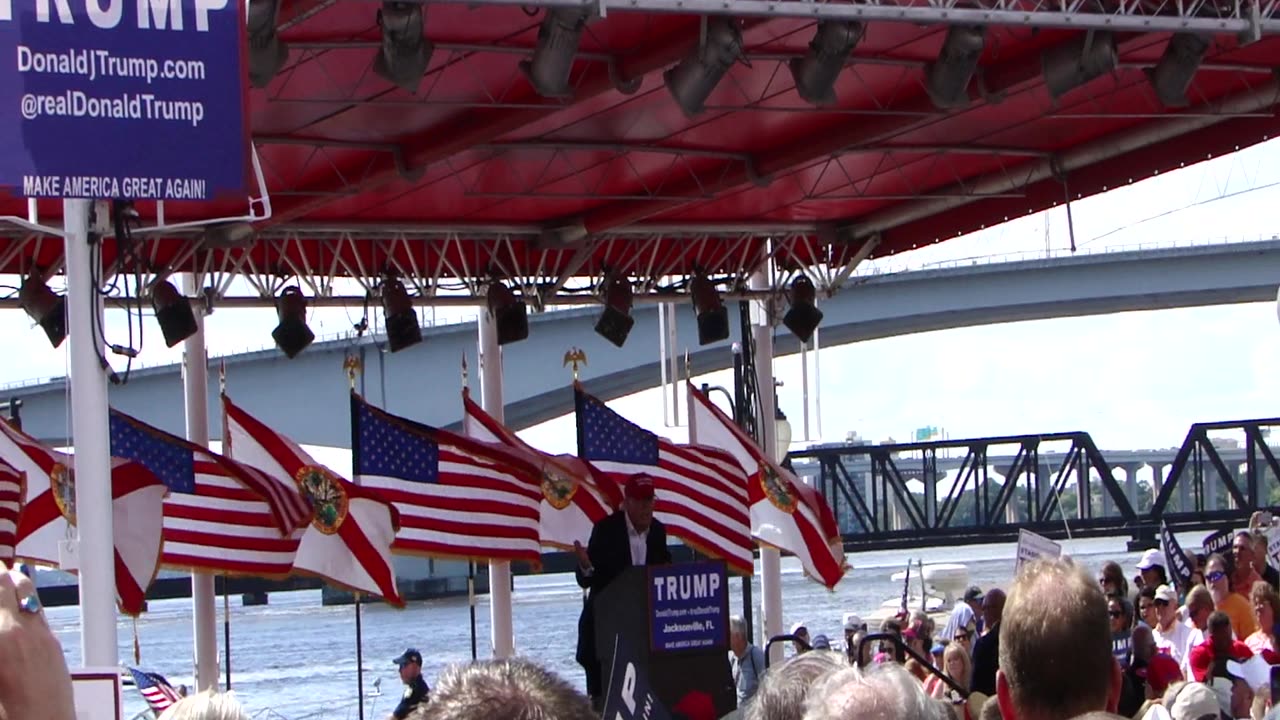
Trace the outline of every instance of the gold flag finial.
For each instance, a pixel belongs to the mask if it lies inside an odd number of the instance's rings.
[[[220,361],[219,368],[219,384],[220,394],[225,395],[226,393],[226,363],[225,358]]]
[[[587,355],[582,349],[575,347],[571,347],[565,354],[563,360],[563,366],[572,366],[573,379],[577,381],[579,377],[579,365],[587,365]]]
[[[461,360],[461,382],[464,389],[468,387],[469,380],[468,369],[468,363],[467,354],[463,352]]]
[[[344,358],[343,364],[343,368],[347,375],[349,383],[350,389],[354,391],[357,373],[362,372],[363,367],[362,362],[358,356],[350,354]]]

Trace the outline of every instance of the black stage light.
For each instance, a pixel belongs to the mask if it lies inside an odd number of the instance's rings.
[[[421,328],[412,302],[402,282],[398,278],[388,277],[383,280],[381,292],[389,350],[393,353],[422,342]]]
[[[277,300],[278,325],[271,334],[278,347],[290,359],[294,358],[314,341],[314,334],[306,322],[307,300],[298,286],[291,286],[284,289]]]
[[[803,343],[808,343],[811,339],[814,332],[823,319],[824,315],[816,306],[816,288],[810,279],[804,275],[799,275],[792,283],[790,292],[791,298],[791,305],[783,320],[784,325]]]
[[[834,86],[850,55],[863,35],[863,27],[861,23],[849,21],[826,21],[818,24],[816,32],[805,57],[791,60],[789,66],[798,93],[805,101],[818,106],[834,105],[836,101]]]
[[[926,68],[926,89],[934,105],[941,109],[965,107],[970,99],[968,88],[978,66],[985,44],[985,27],[980,25],[957,25],[949,28],[942,48],[936,60]]]
[[[707,20],[705,41],[688,57],[672,68],[664,72],[664,82],[673,98],[688,117],[692,117],[702,112],[707,99],[732,65],[741,56],[742,38],[738,22],[732,18],[717,16]]]
[[[698,329],[699,345],[705,345],[728,339],[729,335],[729,324],[727,311],[714,284],[703,275],[696,275],[690,283],[690,292],[695,310]]]
[[[569,84],[570,74],[589,13],[581,8],[549,8],[539,30],[536,46],[531,61],[522,61],[519,66],[539,95],[549,98],[563,98],[572,96]]]
[[[633,304],[633,296],[631,284],[624,278],[614,278],[609,281],[605,296],[605,307],[594,328],[596,332],[619,348],[623,347],[634,324],[634,319],[630,314]]]
[[[1157,65],[1146,73],[1161,103],[1167,107],[1180,108],[1189,105],[1187,92],[1193,79],[1201,64],[1210,44],[1209,38],[1196,33],[1176,33],[1171,38]]]
[[[381,46],[375,59],[373,69],[381,77],[411,93],[415,93],[427,69],[435,46],[423,36],[424,30],[422,4],[415,2],[383,2],[377,14],[377,21],[382,34]]]
[[[496,325],[499,345],[526,340],[529,333],[526,303],[521,299],[517,298],[511,289],[502,283],[496,281],[490,284],[487,293],[487,305]]]
[[[168,347],[172,347],[195,334],[199,328],[189,299],[180,293],[170,281],[163,281],[156,284],[151,291],[151,298],[156,318]]]
[[[1044,80],[1051,97],[1056,99],[1115,69],[1118,61],[1116,42],[1113,33],[1102,31],[1089,31],[1069,45],[1053,48],[1042,55],[1042,68]]]
[[[252,86],[259,88],[266,87],[284,65],[288,56],[288,46],[278,38],[277,19],[279,4],[277,0],[250,0],[247,21],[249,76]]]
[[[58,348],[67,336],[67,318],[65,297],[58,295],[52,290],[35,274],[25,280],[19,292],[19,303],[22,308],[44,331],[53,347]]]

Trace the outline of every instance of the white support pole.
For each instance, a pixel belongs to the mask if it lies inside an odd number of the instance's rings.
[[[500,422],[504,419],[504,408],[502,387],[503,367],[495,319],[487,309],[483,309],[478,319],[479,353],[481,384],[481,405],[486,412]],[[514,652],[514,638],[512,618],[511,573],[510,563],[491,561],[489,565],[489,585],[492,656],[499,659],[511,657]]]
[[[215,580],[212,575],[205,573],[192,573],[191,580],[196,691],[218,689],[219,674]],[[202,447],[209,447],[208,401],[208,365],[205,339],[203,310],[197,307],[195,314],[197,332],[184,341],[183,364],[183,381],[187,439]],[[196,274],[184,274],[184,294],[189,297],[197,295],[200,291]]]
[[[89,239],[92,200],[64,200],[65,250],[70,367],[72,431],[74,448],[74,479],[77,519],[82,662],[85,667],[115,667],[119,665],[116,617],[110,445],[109,441],[107,373],[101,360],[102,344],[97,340],[103,317],[101,298],[94,284],[95,272]]]
[[[771,458],[777,461],[773,361],[773,331],[771,323],[772,301],[753,301],[752,329],[754,345],[754,359],[760,411],[759,424],[761,449]],[[761,578],[765,639],[784,633],[781,580],[781,558],[778,549],[761,546]],[[751,290],[768,290],[771,286],[768,264],[750,276]],[[773,645],[770,662],[780,662],[783,657],[783,643]]]

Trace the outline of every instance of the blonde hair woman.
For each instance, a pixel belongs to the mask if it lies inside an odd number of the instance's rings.
[[[947,645],[944,651],[942,664],[939,669],[961,687],[968,688],[971,680],[971,660],[969,654],[963,646],[954,642]],[[935,676],[931,676],[925,690],[934,698],[947,699],[951,688]]]
[[[219,694],[212,691],[206,691],[184,698],[170,707],[160,716],[159,720],[250,720],[238,701],[231,694]]]

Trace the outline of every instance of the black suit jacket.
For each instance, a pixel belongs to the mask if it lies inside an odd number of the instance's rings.
[[[996,623],[989,632],[978,638],[974,645],[972,664],[971,691],[983,693],[990,697],[994,697],[996,690],[996,673],[999,667],[999,661],[1000,623]]]
[[[590,590],[579,621],[579,636],[576,657],[579,663],[585,665],[597,663],[594,632],[594,607],[597,596],[624,571],[633,566],[625,510],[619,510],[598,522],[593,528],[588,544],[587,553],[593,568],[592,574],[584,574],[580,567],[575,571],[578,584]],[[670,564],[673,558],[668,547],[665,526],[655,518],[651,523],[647,536],[646,565]]]

